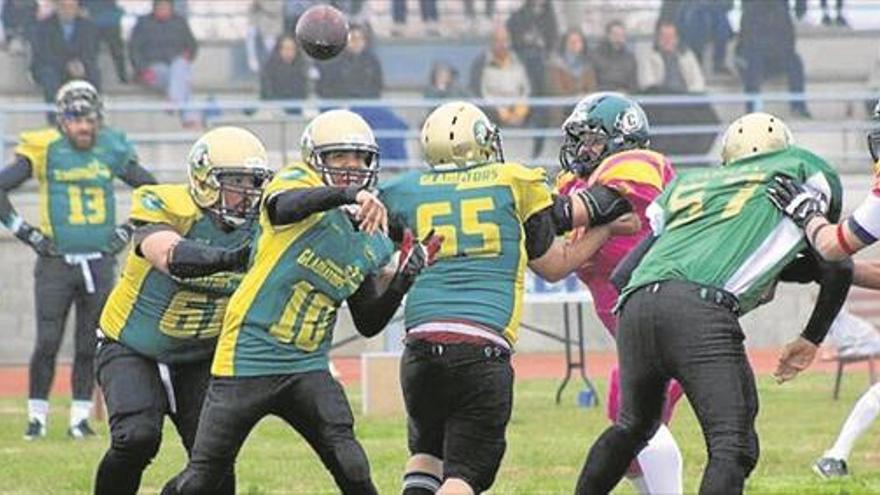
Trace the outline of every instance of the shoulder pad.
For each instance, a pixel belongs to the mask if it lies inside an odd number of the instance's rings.
[[[151,223],[162,223],[169,224],[181,233],[185,233],[189,226],[197,220],[200,215],[200,210],[193,200],[188,190],[188,186],[184,184],[163,184],[142,186],[136,189],[132,195],[131,219]]]

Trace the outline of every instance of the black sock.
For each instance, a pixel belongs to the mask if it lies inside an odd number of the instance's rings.
[[[434,495],[441,485],[441,479],[432,473],[417,471],[412,471],[405,474],[403,480],[403,488],[402,495]]]

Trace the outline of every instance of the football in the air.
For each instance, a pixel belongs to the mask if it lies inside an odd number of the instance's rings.
[[[309,56],[321,60],[326,60],[334,57],[343,51],[348,41],[349,27],[345,14],[330,5],[316,5],[305,11],[298,20],[295,29],[295,36],[298,43]]]

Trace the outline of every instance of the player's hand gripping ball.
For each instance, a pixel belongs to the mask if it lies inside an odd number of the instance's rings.
[[[343,51],[347,44],[349,31],[349,26],[345,15],[334,7],[327,5],[316,5],[305,11],[299,18],[295,28],[295,36],[297,42],[309,56],[319,60],[326,60],[334,57]]]

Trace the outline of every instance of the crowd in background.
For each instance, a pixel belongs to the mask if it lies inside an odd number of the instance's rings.
[[[795,19],[803,18],[809,6],[804,0],[742,0],[740,32],[736,37],[728,21],[734,0],[662,0],[650,53],[637,55],[628,43],[625,19],[610,20],[601,33],[586,33],[579,27],[560,26],[560,1],[526,0],[504,20],[497,19],[495,0],[465,0],[463,13],[472,21],[493,22],[486,50],[471,63],[469,74],[463,75],[448,61],[436,60],[423,92],[428,97],[505,97],[523,101],[489,110],[506,127],[539,126],[558,121],[564,108],[529,108],[525,101],[532,96],[575,96],[598,90],[669,94],[698,93],[706,91],[707,69],[712,77],[741,77],[744,93],[758,93],[767,78],[777,74],[786,76],[791,93],[804,93],[804,66],[795,48]],[[152,11],[138,18],[125,46],[120,25],[124,12],[116,0],[1,0],[5,49],[15,52],[30,44],[30,75],[49,102],[60,85],[72,78],[85,78],[100,88],[104,79],[98,63],[99,47],[105,44],[111,56],[116,78],[121,84],[135,83],[162,93],[184,109],[192,97],[192,65],[199,47],[187,19],[186,0],[154,0]],[[369,0],[251,0],[250,25],[245,40],[247,66],[259,79],[259,97],[266,100],[321,98],[380,98],[385,88],[382,63],[373,48],[375,40],[370,24],[353,23],[349,46],[333,61],[316,63],[304,56],[292,33],[301,13],[317,3],[331,3],[357,21]],[[443,34],[438,0],[389,0],[392,23],[391,36],[405,35],[412,5],[418,5],[424,37]],[[846,26],[842,0],[835,0],[833,17],[828,0],[821,0],[822,24]],[[201,115],[183,110],[180,115],[184,126],[199,127]],[[811,117],[804,101],[793,101],[790,110],[801,117]]]

